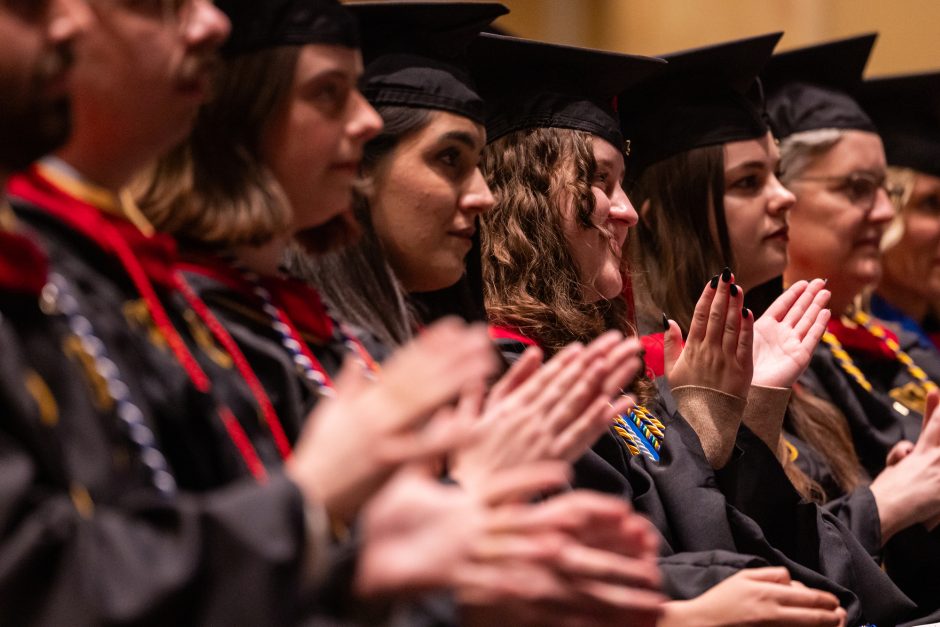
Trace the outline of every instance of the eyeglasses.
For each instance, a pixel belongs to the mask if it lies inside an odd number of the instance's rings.
[[[799,177],[793,181],[819,182],[833,184],[832,191],[841,192],[854,205],[868,213],[874,208],[879,190],[885,191],[889,199],[896,208],[900,207],[904,192],[903,186],[887,184],[885,177],[862,172],[855,172],[847,175],[839,176]]]

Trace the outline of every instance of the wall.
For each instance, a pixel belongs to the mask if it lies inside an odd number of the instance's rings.
[[[640,54],[663,53],[730,39],[779,30],[786,31],[780,49],[871,31],[881,32],[867,71],[870,75],[934,69],[940,69],[940,1],[934,0],[502,0],[513,12],[497,23],[515,34],[562,43],[597,47]]]

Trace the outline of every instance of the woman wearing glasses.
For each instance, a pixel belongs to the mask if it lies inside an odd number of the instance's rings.
[[[817,395],[832,401],[846,418],[852,441],[845,443],[819,441],[814,452],[823,454],[814,473],[821,481],[832,468],[836,448],[855,452],[860,466],[855,481],[858,487],[833,504],[864,541],[879,540],[870,549],[883,551],[886,568],[893,578],[925,611],[938,609],[936,567],[940,560],[940,542],[932,531],[940,520],[940,500],[937,496],[940,474],[940,429],[936,413],[940,360],[933,349],[921,346],[916,335],[892,330],[866,310],[866,294],[877,284],[882,272],[881,242],[896,213],[891,199],[899,193],[886,183],[888,170],[882,141],[872,121],[850,94],[856,91],[874,36],[869,36],[810,47],[778,56],[767,73],[769,88],[768,110],[781,143],[780,179],[797,196],[790,214],[789,260],[784,276],[784,284],[815,276],[827,277],[833,317],[802,382]],[[812,465],[812,459],[804,459],[804,468]]]

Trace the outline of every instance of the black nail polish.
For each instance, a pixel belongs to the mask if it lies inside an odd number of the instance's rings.
[[[721,274],[721,278],[723,282],[729,282],[731,277],[731,272],[730,268],[726,267],[725,267],[722,272]]]
[[[713,289],[717,289],[718,282],[719,278],[719,275],[716,275],[711,279],[710,284]]]
[[[662,320],[664,331],[668,331],[669,329],[669,321],[667,316],[664,312],[662,315]]]
[[[749,312],[747,308],[742,308],[742,318],[746,320],[748,318]]]
[[[730,288],[730,292],[732,297],[736,297],[738,294],[738,289],[736,285],[731,283]]]

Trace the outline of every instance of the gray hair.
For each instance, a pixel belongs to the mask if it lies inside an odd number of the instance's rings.
[[[780,180],[785,185],[802,175],[815,159],[825,153],[839,142],[845,134],[845,129],[827,128],[807,131],[796,133],[783,140],[780,144]]]

